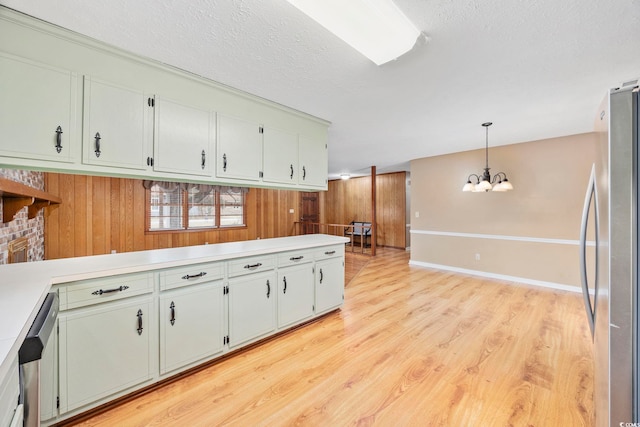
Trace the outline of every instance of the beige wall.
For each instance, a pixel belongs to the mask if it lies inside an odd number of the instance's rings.
[[[592,164],[598,152],[596,133],[585,134],[489,148],[489,164],[492,174],[502,171],[507,174],[515,189],[509,192],[463,193],[461,189],[470,173],[481,174],[485,161],[484,149],[442,156],[419,159],[411,161],[411,264],[428,265],[532,283],[579,287],[579,248],[578,243],[584,198]]]

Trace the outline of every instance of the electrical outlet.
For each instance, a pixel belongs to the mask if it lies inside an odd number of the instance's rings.
[[[476,261],[480,261],[481,257],[480,259],[480,254],[478,253],[475,254],[475,259]]]
[[[294,213],[294,209],[292,208],[293,209],[289,209],[289,213],[292,214]]]
[[[419,218],[419,211],[416,211],[415,213],[415,217],[418,218]]]

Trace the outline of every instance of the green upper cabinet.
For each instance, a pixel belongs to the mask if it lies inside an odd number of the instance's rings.
[[[299,177],[298,181],[302,187],[316,187],[320,189],[326,189],[327,185],[328,157],[326,140],[318,137],[314,138],[304,135],[299,135]]]
[[[220,178],[229,178],[247,181],[259,181],[262,174],[262,128],[256,123],[229,116],[218,114],[218,127],[216,176]]]
[[[327,131],[329,122],[256,96],[102,43],[0,6],[0,151],[0,167],[141,179],[183,181],[238,186],[316,191],[327,189]]]
[[[298,180],[298,136],[297,134],[276,129],[264,127],[263,138],[263,181],[268,182],[288,184],[297,184]]]
[[[147,169],[147,157],[151,155],[147,147],[151,135],[147,117],[147,99],[142,91],[123,87],[93,78],[85,76],[84,81],[83,138],[83,162],[87,164],[122,167],[136,169]]]
[[[151,98],[150,103],[154,105],[155,114],[154,123],[154,150],[153,167],[155,171],[178,173],[191,175],[212,176],[213,172],[213,148],[215,144],[215,113],[157,97],[155,99]]]
[[[0,155],[4,156],[61,162],[72,162],[77,133],[75,120],[77,97],[77,78],[74,73],[14,56],[0,53],[0,129],[2,136],[0,143]]]

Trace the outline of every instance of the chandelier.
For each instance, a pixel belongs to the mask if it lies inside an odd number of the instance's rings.
[[[485,151],[486,157],[486,164],[483,172],[481,176],[474,174],[470,174],[467,181],[462,190],[464,192],[487,192],[490,190],[500,192],[508,191],[513,189],[512,185],[508,180],[506,174],[503,172],[499,172],[494,175],[492,180],[489,170],[490,170],[488,162],[488,129],[492,124],[492,122],[486,122],[481,125],[486,128],[486,147]],[[472,184],[472,177],[474,177],[476,182]]]

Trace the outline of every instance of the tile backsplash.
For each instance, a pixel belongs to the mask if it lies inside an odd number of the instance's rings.
[[[0,223],[0,264],[6,264],[8,259],[8,243],[13,240],[20,237],[27,237],[29,241],[28,257],[28,261],[36,261],[44,259],[44,215],[43,210],[40,210],[34,219],[28,219],[27,208],[25,207],[16,214],[15,219],[6,218],[2,218],[2,221],[8,221]],[[0,177],[21,183],[40,190],[44,190],[44,173],[22,170],[0,169]],[[2,201],[0,198],[0,217],[2,217]]]

